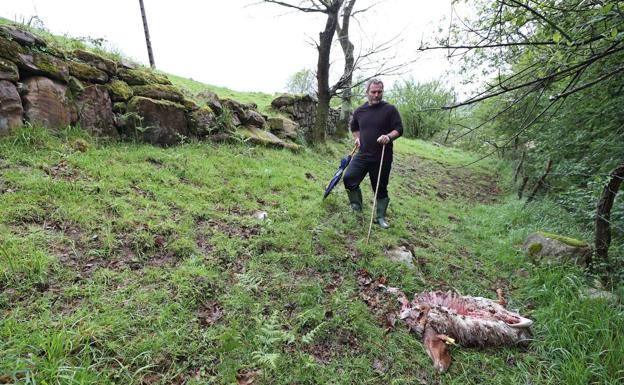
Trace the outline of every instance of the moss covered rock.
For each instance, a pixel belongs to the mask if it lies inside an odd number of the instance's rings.
[[[130,86],[124,81],[115,79],[108,83],[107,86],[110,96],[113,102],[124,102],[128,100],[133,96],[133,92]]]
[[[155,72],[147,68],[142,67],[134,69],[122,68],[118,70],[117,75],[120,79],[124,81],[130,85],[136,85],[159,84],[170,85],[172,84],[166,76]]]
[[[91,65],[80,62],[69,60],[67,63],[70,75],[82,80],[93,83],[98,83],[102,84],[108,82],[109,77],[107,73],[98,69]]]
[[[28,51],[23,53],[18,54],[19,61],[15,64],[23,71],[32,75],[41,75],[66,83],[69,81],[70,74],[67,62],[49,54],[37,51]]]
[[[201,107],[187,113],[187,117],[189,129],[190,133],[198,137],[203,137],[210,134],[214,131],[215,127],[215,115],[213,111],[208,107]]]
[[[0,28],[0,34],[23,45],[27,46],[46,47],[46,42],[42,39],[36,35],[31,32],[13,25],[2,25]]]
[[[91,52],[77,49],[72,52],[73,57],[78,59],[93,66],[98,69],[105,72],[109,75],[115,75],[117,71],[117,63],[113,61]]]
[[[0,58],[0,80],[5,80],[13,82],[17,82],[19,79],[19,74],[17,66],[12,62],[6,59]]]
[[[295,102],[295,95],[283,94],[276,98],[271,102],[271,106],[276,109],[280,109],[280,108],[293,105]]]
[[[25,53],[25,49],[16,42],[5,37],[0,34],[0,57],[8,60],[16,64],[20,61],[19,54]]]
[[[158,84],[146,84],[148,85],[131,86],[134,95],[146,97],[154,99],[158,99],[169,100],[177,103],[181,103],[184,101],[184,97],[180,90],[174,86],[170,85]]]
[[[185,107],[187,111],[193,111],[198,109],[199,108],[200,108],[197,103],[196,103],[192,100],[185,98],[180,102]]]
[[[528,236],[522,247],[528,256],[535,261],[549,263],[572,263],[581,266],[586,266],[589,257],[592,251],[590,246],[586,242],[568,237],[546,232],[537,232]]]
[[[287,148],[291,150],[296,151],[300,150],[300,146],[295,144],[286,142],[280,139],[272,133],[265,131],[253,126],[241,126],[236,128],[236,134],[241,137],[245,140],[255,144],[266,146],[282,148]]]
[[[68,86],[70,90],[73,95],[78,95],[84,92],[85,86],[80,80],[75,77],[71,76],[68,82]]]
[[[185,108],[180,104],[165,100],[157,100],[139,96],[135,96],[128,102],[128,112],[134,114],[142,119],[135,119],[131,122],[129,122],[128,127],[136,131],[129,135],[136,135],[148,143],[166,146],[172,145],[181,142],[184,138],[188,136],[188,130],[187,119],[185,113]]]

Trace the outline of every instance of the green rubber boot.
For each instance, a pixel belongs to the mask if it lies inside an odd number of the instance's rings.
[[[389,197],[385,197],[387,198],[377,199],[376,204],[376,215],[377,222],[382,229],[387,229],[391,226],[386,222],[385,217],[387,208],[389,204]]]
[[[362,200],[363,202],[361,189],[358,187],[354,190],[347,190],[347,192],[350,204],[352,209],[357,212],[361,212],[362,210]]]

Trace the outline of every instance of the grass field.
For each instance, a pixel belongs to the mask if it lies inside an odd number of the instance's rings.
[[[133,143],[110,143],[71,128],[54,134],[42,128],[27,127],[0,141],[0,383],[39,384],[598,384],[619,384],[624,380],[624,319],[622,309],[604,302],[582,299],[579,293],[590,281],[582,271],[572,266],[535,266],[517,250],[530,231],[547,230],[581,238],[588,236],[567,225],[566,214],[541,202],[526,208],[506,191],[509,167],[493,161],[460,168],[478,156],[420,141],[397,141],[388,218],[391,230],[373,229],[370,244],[365,244],[370,206],[359,218],[350,212],[342,185],[323,202],[321,193],[350,145],[335,143],[298,153],[243,145],[219,145],[194,142],[168,149]],[[493,297],[496,288],[504,288],[511,308],[534,320],[534,340],[527,349],[453,349],[453,362],[447,374],[436,374],[419,340],[399,323],[390,331],[360,296],[357,275],[363,269],[410,294],[424,290],[454,288],[467,295]],[[400,244],[414,252],[414,268],[388,260],[384,251]],[[265,211],[269,217],[263,221],[254,218],[255,211]],[[364,186],[365,201],[372,199],[369,186]]]

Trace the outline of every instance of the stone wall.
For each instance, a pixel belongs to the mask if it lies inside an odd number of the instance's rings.
[[[0,27],[0,136],[29,123],[55,129],[77,124],[94,135],[115,138],[132,138],[154,144],[167,146],[178,143],[188,137],[205,138],[238,136],[256,143],[295,148],[295,146],[265,130],[267,117],[259,113],[254,104],[243,104],[233,100],[221,99],[215,94],[188,95],[173,85],[167,77],[148,68],[138,66],[123,60],[112,60],[84,50],[64,51],[51,46],[34,34],[18,26],[6,25]],[[226,109],[229,113],[222,117]]]
[[[316,109],[318,102],[315,98],[309,95],[296,95],[284,94],[273,100],[271,104],[272,108],[287,115],[291,119],[298,124],[305,137],[309,137],[311,131],[314,126],[315,120]],[[336,128],[338,124],[340,115],[340,109],[330,108],[326,134],[332,135],[336,132]]]

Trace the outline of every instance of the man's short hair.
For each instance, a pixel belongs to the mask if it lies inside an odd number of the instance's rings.
[[[371,85],[376,84],[381,84],[382,87],[384,87],[384,85],[382,81],[380,79],[376,78],[371,78],[373,79],[368,80],[366,84],[366,92],[368,92],[371,86]]]

